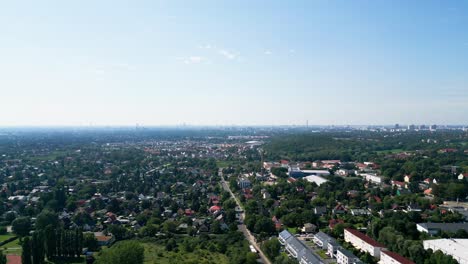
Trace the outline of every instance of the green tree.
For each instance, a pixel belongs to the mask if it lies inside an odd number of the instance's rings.
[[[32,248],[31,241],[29,237],[25,237],[22,242],[22,264],[32,264],[32,258],[31,260],[32,254]]]
[[[97,260],[96,264],[110,264],[108,263],[117,264],[125,264],[129,263],[136,264],[142,264],[144,259],[144,250],[143,246],[136,241],[123,241],[116,244],[112,247],[102,252],[102,253]]]
[[[42,231],[36,231],[34,233],[33,232],[31,248],[32,246],[32,256],[33,264],[40,264],[44,263],[45,252],[44,245],[44,237]]]
[[[58,226],[58,218],[57,214],[51,211],[47,210],[43,210],[37,217],[35,225],[36,230],[42,230],[46,228],[46,226],[47,226],[51,225],[54,229],[55,228]]]
[[[125,227],[118,225],[110,225],[107,229],[108,232],[112,234],[115,238],[117,240],[121,240],[126,238],[130,235],[128,231]]]
[[[419,241],[416,241],[416,243],[413,242],[408,248],[408,252],[409,256],[414,262],[419,263],[424,263],[424,260],[427,254],[423,247]]]
[[[167,242],[165,247],[167,251],[171,251],[175,249],[177,246],[177,245],[176,241],[172,238],[167,241],[169,242]]]
[[[31,219],[28,217],[18,217],[20,218],[16,218],[12,223],[12,229],[14,233],[21,237],[29,235],[29,233],[31,229]]]
[[[264,216],[260,216],[257,220],[254,226],[254,230],[253,231],[258,234],[262,233],[263,232],[267,234],[271,234],[275,232],[275,228],[274,224],[272,220]]]
[[[56,252],[57,242],[56,232],[52,225],[50,225],[45,228],[45,240],[46,240],[45,244],[46,248],[46,252],[47,258],[52,258],[50,257],[56,256]]]
[[[98,251],[99,249],[98,241],[97,240],[94,235],[95,234],[90,233],[86,233],[83,237],[83,246],[87,248],[91,251]]]
[[[64,208],[66,204],[66,193],[64,189],[65,188],[59,188],[55,191],[54,195],[54,199],[57,201],[57,207],[60,209]]]
[[[211,232],[215,234],[221,234],[222,232],[221,225],[219,221],[214,221],[211,225]]]
[[[0,251],[0,264],[5,264],[7,263],[7,259],[3,252],[4,251]]]
[[[78,258],[79,257],[82,251],[84,239],[83,238],[83,231],[80,229],[76,229],[75,232],[76,241],[75,248],[75,254]]]
[[[278,240],[279,239],[273,238],[264,242],[263,241],[262,247],[261,245],[263,251],[270,260],[272,261],[278,256],[280,252],[281,246]]]
[[[255,253],[249,252],[246,255],[246,259],[245,263],[248,264],[257,264],[257,255]]]
[[[442,254],[444,253],[439,250],[438,250],[431,254],[430,254],[429,258],[424,261],[424,264],[457,264],[458,262],[452,257],[448,255]]]

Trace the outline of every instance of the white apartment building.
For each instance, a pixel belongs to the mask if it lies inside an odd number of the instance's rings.
[[[396,253],[386,250],[382,250],[381,253],[381,257],[379,262],[377,263],[380,264],[415,264],[415,263],[408,259]]]
[[[348,228],[347,227],[344,231],[344,235],[345,241],[350,243],[356,248],[362,251],[367,252],[372,256],[380,260],[381,250],[382,249],[386,247],[362,233],[354,229]]]
[[[359,174],[367,181],[376,184],[381,184],[383,183],[383,179],[382,177],[375,174],[369,173],[365,173],[363,174]]]
[[[360,259],[347,250],[344,250],[346,249],[340,247],[337,250],[336,256],[337,264],[354,264],[363,263],[359,260]]]

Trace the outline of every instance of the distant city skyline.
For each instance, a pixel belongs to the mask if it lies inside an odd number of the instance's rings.
[[[141,1],[133,2],[114,0],[69,2],[56,0],[30,1],[6,1],[0,4],[0,127],[25,126],[140,126],[176,126],[184,123],[195,126],[296,125],[334,125],[464,125],[468,124],[468,3],[464,1],[324,1],[162,1]]]

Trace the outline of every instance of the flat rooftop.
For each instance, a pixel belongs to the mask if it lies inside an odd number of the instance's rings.
[[[446,254],[453,256],[459,263],[468,263],[468,239],[436,239],[434,240],[427,240],[423,241],[424,247],[425,249],[430,248],[435,251],[440,250]]]

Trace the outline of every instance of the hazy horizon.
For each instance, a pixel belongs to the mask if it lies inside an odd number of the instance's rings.
[[[129,4],[124,1],[87,1],[78,2],[58,1],[8,1],[0,4],[0,75],[0,127],[101,126],[179,126],[184,123],[193,126],[251,126],[306,125],[348,125],[413,124],[464,125],[468,123],[468,2],[409,1],[231,1],[140,1]]]

